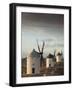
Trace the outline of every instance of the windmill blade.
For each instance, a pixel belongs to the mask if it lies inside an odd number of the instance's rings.
[[[37,42],[37,44],[39,52],[40,52],[40,48],[38,43],[38,39]]]
[[[56,50],[54,50],[54,57],[56,54]]]
[[[42,53],[43,53],[44,45],[45,47],[45,42],[43,41],[42,49]]]

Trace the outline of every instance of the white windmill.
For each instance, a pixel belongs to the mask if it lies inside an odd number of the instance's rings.
[[[57,53],[56,58],[56,62],[62,62],[63,56],[62,51],[61,51]]]
[[[49,54],[46,59],[46,68],[53,67],[54,67],[56,59],[55,57],[56,53],[56,49],[54,52],[54,55],[50,53]]]
[[[38,43],[38,42],[37,40],[37,44],[39,52],[37,52],[34,48],[32,51],[27,57],[27,74],[39,74],[40,72],[40,67],[42,67],[43,59],[43,52],[44,46],[45,44],[43,40],[43,44],[41,50]]]
[[[34,48],[31,53],[27,56],[27,74],[39,74],[40,72],[40,55],[37,51],[36,52]]]

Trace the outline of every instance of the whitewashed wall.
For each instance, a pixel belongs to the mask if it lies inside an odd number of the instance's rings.
[[[35,74],[39,74],[40,72],[40,58],[35,58],[37,57],[33,58],[30,56],[28,56],[27,59],[27,74],[32,74],[32,68],[36,69],[35,70]]]
[[[57,55],[56,58],[56,62],[62,62],[62,56]]]
[[[54,63],[53,58],[47,58],[46,61],[46,68],[49,68],[51,64],[51,67],[54,67]]]

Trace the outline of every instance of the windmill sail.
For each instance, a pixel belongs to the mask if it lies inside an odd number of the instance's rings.
[[[44,45],[45,47],[45,42],[43,41],[42,49],[41,51],[43,54]]]
[[[37,44],[40,56],[41,56],[40,60],[40,64],[42,67],[43,61],[43,52],[45,44],[44,40],[43,43],[41,50],[38,43],[38,41],[37,39]]]
[[[37,42],[37,44],[39,52],[40,52],[40,48],[38,43],[38,39]]]

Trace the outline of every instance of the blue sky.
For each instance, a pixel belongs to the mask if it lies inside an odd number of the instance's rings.
[[[42,41],[46,42],[45,43],[44,52],[44,57],[46,57],[49,53],[53,53],[55,49],[60,49],[64,50],[64,17],[63,15],[53,14],[43,14],[27,13],[22,13],[22,17],[21,18],[22,22],[21,26],[22,36],[21,34],[22,41],[22,45],[21,43],[22,47],[22,57],[26,57],[33,49],[34,48],[37,52],[38,50],[36,41],[37,39],[40,47],[41,48],[42,46]]]

